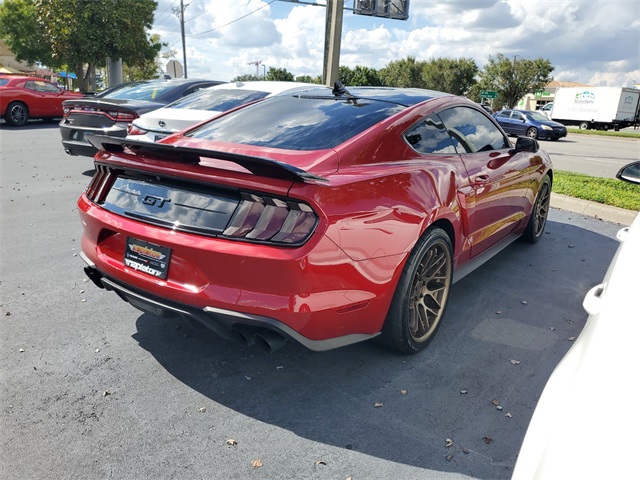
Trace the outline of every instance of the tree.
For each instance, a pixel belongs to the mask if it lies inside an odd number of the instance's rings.
[[[279,68],[269,67],[268,72],[267,70],[266,80],[273,81],[294,81],[294,75],[283,68]]]
[[[348,85],[357,86],[381,86],[383,83],[377,70],[369,67],[357,66],[353,69],[346,66],[339,66],[339,79],[343,85],[348,86]]]
[[[147,34],[153,23],[153,14],[157,4],[155,0],[5,0],[0,7],[0,29],[3,38],[16,57],[33,63],[40,62],[52,68],[59,68],[66,64],[78,76],[78,85],[81,91],[86,91],[86,81],[96,65],[104,62],[107,57],[120,58],[128,65],[141,65],[156,57],[162,45],[151,40]]]
[[[152,78],[156,77],[164,71],[162,61],[175,56],[175,50],[170,50],[166,52],[156,54],[156,56],[147,58],[137,64],[131,64],[125,63],[123,66],[123,81],[134,81]],[[159,35],[154,34],[150,36],[150,42],[154,45],[166,47],[168,45],[160,41]],[[149,54],[153,53],[150,49]]]
[[[450,58],[437,58],[424,63],[422,71],[422,78],[425,88],[450,93],[456,95],[465,95],[476,82],[475,78],[478,73],[478,68],[474,60],[470,58],[448,59]]]
[[[32,63],[39,61],[52,67],[60,67],[53,61],[51,48],[39,27],[36,17],[35,1],[31,0],[6,0],[0,6],[0,36],[15,55],[17,60]]]
[[[251,74],[243,74],[237,76],[230,81],[233,82],[237,82],[256,81],[263,81],[266,79],[261,76],[259,76]]]
[[[549,60],[541,58],[533,60],[516,58],[512,60],[499,53],[495,56],[489,56],[489,60],[480,74],[480,85],[484,87],[498,92],[498,105],[503,104],[512,109],[522,97],[528,93],[533,93],[544,88],[544,86],[554,79],[550,75],[554,68]]]
[[[309,75],[302,75],[300,76],[296,76],[295,79],[296,82],[322,84],[322,77],[320,76],[312,77]]]
[[[421,61],[417,61],[414,57],[409,56],[405,59],[391,62],[378,73],[385,86],[400,87],[405,87],[426,88],[422,77],[422,73],[425,62]]]

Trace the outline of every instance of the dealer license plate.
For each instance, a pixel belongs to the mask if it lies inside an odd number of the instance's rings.
[[[167,276],[172,249],[131,237],[127,237],[123,263],[127,266],[134,269],[148,274],[158,278],[165,279]]]

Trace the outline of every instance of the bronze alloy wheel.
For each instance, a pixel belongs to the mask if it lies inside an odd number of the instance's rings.
[[[425,348],[434,337],[441,323],[445,311],[453,274],[453,247],[449,236],[443,229],[434,226],[428,229],[418,241],[406,263],[396,289],[382,332],[381,340],[393,349],[406,354],[414,354]]]
[[[523,235],[523,239],[530,243],[536,243],[541,237],[545,228],[550,208],[551,188],[551,181],[549,176],[545,176],[541,182],[535,202],[527,226]]]
[[[541,186],[537,201],[535,205],[533,214],[534,216],[534,222],[533,231],[534,235],[539,236],[544,229],[548,217],[550,202],[550,188],[548,182],[544,182]]]
[[[429,339],[435,332],[444,312],[444,308],[448,295],[451,282],[451,257],[448,246],[441,242],[434,242],[422,258],[414,275],[411,290],[411,296],[408,304],[409,310],[408,327],[410,335],[415,342],[423,342]]]

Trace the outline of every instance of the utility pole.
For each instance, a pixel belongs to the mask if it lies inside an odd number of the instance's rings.
[[[186,45],[185,40],[184,15],[184,11],[188,4],[185,6],[182,0],[180,0],[180,7],[172,9],[173,13],[177,15],[180,21],[181,28],[181,32],[183,55],[183,64],[184,78],[188,78],[187,73]]]
[[[324,54],[324,61],[323,78],[325,85],[332,86],[339,78],[339,67],[341,38],[343,18],[344,0],[327,0],[326,13],[325,43]]]

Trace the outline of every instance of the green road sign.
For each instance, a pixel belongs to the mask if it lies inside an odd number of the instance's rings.
[[[497,91],[481,90],[480,93],[480,97],[483,98],[497,98]]]

